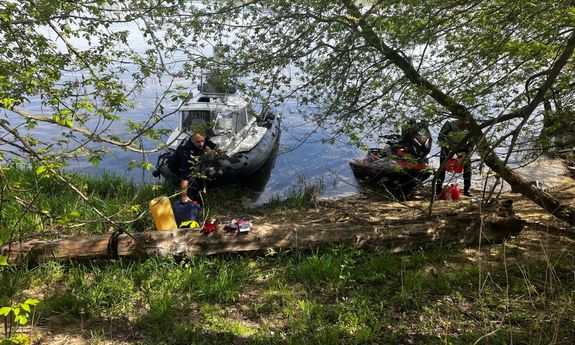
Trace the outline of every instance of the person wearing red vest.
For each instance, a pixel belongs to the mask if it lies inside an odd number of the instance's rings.
[[[440,167],[437,173],[436,184],[436,195],[440,195],[443,189],[443,185],[445,178],[445,166],[448,160],[457,155],[459,161],[462,161],[464,167],[463,176],[464,184],[463,195],[467,196],[471,196],[470,190],[472,173],[470,157],[471,159],[472,144],[463,141],[468,133],[467,128],[467,123],[462,120],[456,120],[454,121],[446,121],[442,127],[438,136],[438,143],[441,148],[440,155]]]

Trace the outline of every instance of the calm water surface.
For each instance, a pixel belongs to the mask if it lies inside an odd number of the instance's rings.
[[[282,116],[282,133],[277,157],[269,175],[263,174],[260,178],[265,184],[256,187],[261,192],[255,202],[264,202],[274,195],[282,195],[294,188],[301,187],[302,182],[320,185],[320,196],[340,196],[358,193],[360,189],[348,165],[349,160],[363,155],[364,153],[352,145],[347,144],[347,138],[342,138],[334,144],[322,144],[321,139],[326,137],[326,133],[320,130],[314,131],[315,127],[305,122],[298,113],[293,111],[297,105],[292,103],[286,103],[284,107],[274,110]],[[95,176],[108,172],[118,174],[139,183],[158,183],[158,179],[153,178],[150,171],[144,171],[140,169],[128,170],[128,163],[132,160],[146,160],[154,164],[160,153],[151,154],[144,157],[140,154],[114,148],[101,162],[96,168],[90,162],[80,161],[72,162],[70,169]],[[147,119],[154,108],[158,99],[163,93],[164,86],[150,82],[134,101],[135,107],[122,115],[126,119],[141,121]],[[43,139],[57,134],[53,126],[39,124],[31,133]],[[51,111],[41,107],[39,99],[33,99],[25,109],[35,114],[51,115]],[[436,137],[437,129],[432,129],[434,142],[430,161],[432,166],[438,167]],[[160,128],[174,129],[176,122],[175,113],[159,124]],[[473,187],[480,190],[485,184],[485,177],[474,171]],[[543,177],[536,177],[543,180],[547,176],[555,176],[561,173],[557,164],[546,164],[554,171],[547,171]],[[523,172],[528,178],[536,171],[542,171],[541,167],[525,168]],[[122,123],[112,127],[116,135],[122,136]],[[156,144],[144,142],[144,149],[152,149]],[[169,107],[175,108],[175,104],[167,105],[165,112],[169,111]],[[69,78],[76,78],[79,76],[70,75]],[[188,85],[192,90],[196,85]]]
[[[301,187],[303,183],[320,186],[320,197],[337,197],[359,193],[361,189],[354,177],[348,164],[349,159],[361,157],[365,153],[353,146],[346,143],[346,138],[342,138],[334,144],[323,144],[320,140],[328,135],[321,130],[315,130],[315,126],[306,123],[301,116],[291,110],[297,105],[288,103],[281,109],[275,109],[282,117],[282,131],[278,153],[274,162],[268,163],[267,170],[257,176],[257,181],[252,181],[248,187],[258,192],[254,202],[259,203],[267,201],[271,196],[284,195],[293,189]],[[143,171],[139,169],[128,170],[128,163],[133,160],[146,160],[154,164],[160,153],[150,154],[144,157],[137,153],[113,148],[97,167],[86,161],[72,161],[69,169],[94,176],[106,173],[111,173],[123,176],[137,183],[153,184],[161,181],[152,176],[150,171]],[[539,161],[518,170],[521,174],[530,180],[538,180],[550,187],[560,185],[565,172],[561,162],[543,157]],[[154,109],[157,97],[163,91],[159,85],[150,85],[136,101],[136,107],[122,116],[138,121],[145,120]],[[481,173],[475,168],[472,184],[473,189],[480,190],[494,182],[493,178],[488,179],[486,170]],[[40,124],[30,132],[40,138],[46,138],[55,134],[53,126]],[[33,100],[26,109],[34,114],[50,115],[51,111],[40,106],[39,100]],[[436,138],[436,130],[432,128],[434,143],[429,163],[434,167],[438,166]],[[175,113],[158,125],[162,128],[174,128],[176,123]],[[448,174],[446,182],[463,183],[461,176]],[[121,123],[112,128],[122,135]],[[146,149],[152,149],[155,143],[144,143]],[[509,186],[504,186],[504,190],[508,190]]]
[[[277,156],[265,186],[257,186],[260,192],[256,202],[264,202],[274,195],[282,195],[304,183],[312,183],[321,186],[321,196],[339,196],[356,193],[359,189],[348,165],[348,161],[363,154],[359,149],[346,143],[344,138],[334,144],[322,144],[321,139],[326,137],[326,133],[320,130],[314,131],[315,127],[305,122],[298,114],[290,110],[294,108],[296,104],[288,104],[281,109],[275,109],[282,117],[282,132]],[[113,173],[124,176],[138,183],[159,183],[158,179],[152,177],[151,172],[138,169],[128,170],[128,163],[132,160],[142,160],[142,154],[112,148],[111,152],[105,156],[97,167],[86,161],[71,161],[71,170],[78,171],[94,176],[106,173]],[[163,91],[160,85],[150,85],[135,101],[136,106],[121,116],[137,121],[145,120],[154,108],[157,98]],[[40,124],[32,130],[32,134],[40,138],[46,138],[55,134],[54,127]],[[43,108],[38,100],[33,100],[26,110],[36,114],[51,115],[50,109]],[[174,114],[159,124],[159,128],[174,128],[176,124],[176,115]],[[146,155],[146,160],[154,164],[160,153]],[[117,135],[122,135],[122,124],[117,124],[112,129],[117,131]],[[144,143],[146,150],[154,147],[154,143]],[[268,176],[264,174],[260,178],[265,181]]]

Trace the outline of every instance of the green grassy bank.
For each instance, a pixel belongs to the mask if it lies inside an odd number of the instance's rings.
[[[199,256],[186,261],[165,260],[45,263],[35,267],[0,267],[0,307],[13,306],[30,298],[41,301],[30,312],[26,325],[17,329],[32,340],[48,344],[66,339],[67,343],[106,344],[476,344],[559,344],[575,342],[575,258],[571,239],[558,237],[527,239],[540,234],[527,231],[507,243],[472,249],[445,247],[399,255],[335,246],[305,251],[287,250],[265,254]],[[91,207],[57,183],[40,179],[32,172],[5,172],[4,177],[10,178],[11,188],[4,188],[2,208],[2,231],[25,235],[33,231],[97,234],[107,231],[107,225],[85,222],[99,217]],[[128,221],[139,214],[153,196],[171,193],[171,186],[137,186],[116,177],[106,176],[97,180],[78,177],[77,184],[92,201],[109,214],[117,214],[117,221]],[[278,198],[266,207],[267,212],[285,212],[287,206],[304,213],[307,197],[294,192],[282,201]],[[229,190],[211,196],[210,203],[214,213],[230,207]],[[16,195],[9,194],[15,187],[28,192],[19,198],[33,199],[36,210],[26,211]],[[151,220],[146,216],[126,226],[133,230],[153,227]],[[8,337],[13,314],[4,315],[4,339]]]

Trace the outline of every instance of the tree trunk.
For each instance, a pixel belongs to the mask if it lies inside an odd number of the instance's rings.
[[[476,211],[464,213],[452,213],[434,217],[384,222],[378,221],[350,221],[333,223],[283,224],[256,224],[250,233],[239,235],[220,231],[206,235],[197,230],[160,231],[137,233],[133,235],[120,234],[114,242],[114,236],[109,235],[85,237],[75,237],[52,241],[35,239],[24,242],[11,242],[0,247],[0,254],[6,256],[10,263],[28,263],[32,264],[48,260],[106,259],[115,256],[135,258],[182,256],[187,257],[199,254],[206,255],[230,252],[259,251],[271,249],[286,248],[308,249],[331,243],[345,243],[359,248],[384,249],[394,252],[401,252],[445,244],[472,245],[481,242],[486,243],[502,241],[509,236],[518,234],[525,223],[516,217],[512,209],[512,201],[508,200],[502,203],[498,209],[481,215]]]
[[[532,201],[554,216],[566,222],[571,225],[575,225],[575,208],[568,205],[562,204],[560,200],[554,197],[550,194],[540,189],[533,185],[524,178],[508,167],[504,165],[502,161],[497,157],[492,154],[486,156],[485,163],[489,168],[500,175],[511,186],[512,190],[522,194],[524,196]]]

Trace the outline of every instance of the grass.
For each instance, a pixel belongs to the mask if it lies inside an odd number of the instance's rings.
[[[25,237],[30,234],[55,232],[55,236],[66,234],[71,235],[94,235],[107,233],[111,227],[120,227],[129,232],[145,231],[154,229],[154,225],[148,212],[148,202],[159,195],[174,196],[176,189],[169,184],[137,184],[125,180],[122,176],[105,174],[96,179],[72,173],[64,174],[65,178],[89,200],[86,201],[66,183],[54,177],[37,175],[33,169],[3,169],[0,174],[4,187],[0,196],[2,203],[0,210],[0,240],[4,241],[13,236]],[[236,185],[229,185],[211,190],[205,197],[203,213],[204,218],[217,216],[223,212],[242,209],[237,204],[250,204],[248,199],[240,197],[244,193]],[[290,212],[297,216],[297,211],[308,208],[315,200],[317,189],[313,186],[302,183],[300,187],[292,189],[285,196],[276,196],[267,204],[259,209],[263,212]],[[103,213],[108,219],[103,218]]]
[[[65,175],[68,180],[89,199],[86,203],[76,192],[65,183],[53,177],[37,176],[33,170],[23,170],[7,169],[2,171],[2,178],[4,185],[9,187],[4,190],[3,202],[1,210],[3,223],[2,228],[20,236],[30,233],[49,231],[56,229],[75,229],[75,234],[99,234],[107,232],[111,224],[103,220],[101,215],[97,213],[95,209],[99,210],[113,221],[118,223],[131,221],[148,208],[147,203],[154,195],[173,193],[168,186],[137,185],[124,180],[121,176],[105,175],[98,179],[91,179],[83,176],[70,173]],[[133,222],[127,225],[127,230],[133,230],[151,227],[149,219]],[[85,223],[85,225],[71,228],[70,224]],[[102,220],[97,223],[92,220]]]
[[[536,344],[569,343],[575,341],[575,312],[572,307],[575,299],[575,256],[570,252],[551,250],[538,245],[528,252],[508,249],[508,244],[483,246],[482,253],[448,246],[400,255],[383,252],[366,251],[340,245],[310,250],[279,250],[270,255],[234,254],[195,257],[182,261],[152,258],[142,261],[121,260],[105,262],[49,262],[33,267],[20,266],[0,268],[0,308],[32,297],[42,300],[36,311],[34,323],[46,330],[57,323],[53,336],[65,325],[68,338],[76,335],[90,343],[181,344],[472,344]],[[82,214],[90,212],[75,196],[53,182],[43,181],[30,172],[12,175],[19,189],[40,192],[35,197],[41,208],[50,209],[50,214],[26,214],[18,221],[2,217],[2,229],[49,229],[57,217],[75,210]],[[108,175],[101,181],[79,180],[89,195],[110,210],[121,210],[127,203],[144,207],[152,196],[170,191],[168,186],[138,188]],[[313,199],[302,190],[291,200],[278,200],[264,207],[264,212],[300,212]],[[23,211],[16,201],[6,199],[1,211],[19,216]],[[212,193],[210,201],[214,212],[231,207],[228,201],[216,204],[218,194]],[[97,225],[88,225],[78,232],[99,233],[105,229]],[[44,195],[57,190],[61,193],[54,201]],[[231,189],[221,191],[222,195],[234,195]],[[142,224],[152,227],[150,220],[141,220]],[[130,219],[128,214],[118,215],[119,219]]]
[[[471,261],[459,268],[447,268],[446,262],[465,262],[468,254],[460,250],[440,248],[426,253],[420,252],[402,256],[385,253],[376,253],[338,246],[310,251],[290,251],[271,257],[227,255],[200,257],[185,261],[151,259],[141,262],[118,261],[106,263],[48,263],[32,268],[19,267],[3,269],[0,274],[2,285],[0,300],[4,302],[24,299],[27,295],[41,296],[42,302],[37,315],[39,325],[55,318],[65,323],[105,324],[110,326],[91,329],[95,334],[127,332],[140,335],[132,341],[147,344],[211,344],[237,342],[252,344],[346,344],[403,343],[409,340],[428,344],[471,343],[485,335],[485,343],[506,344],[513,338],[515,343],[545,343],[573,339],[574,314],[573,265],[572,258],[554,267],[557,277],[553,287],[549,288],[547,263],[523,257],[525,263],[530,264],[527,282],[518,266],[510,267],[506,278],[501,266],[494,264],[479,292],[477,271]],[[512,281],[507,289],[505,280]]]

